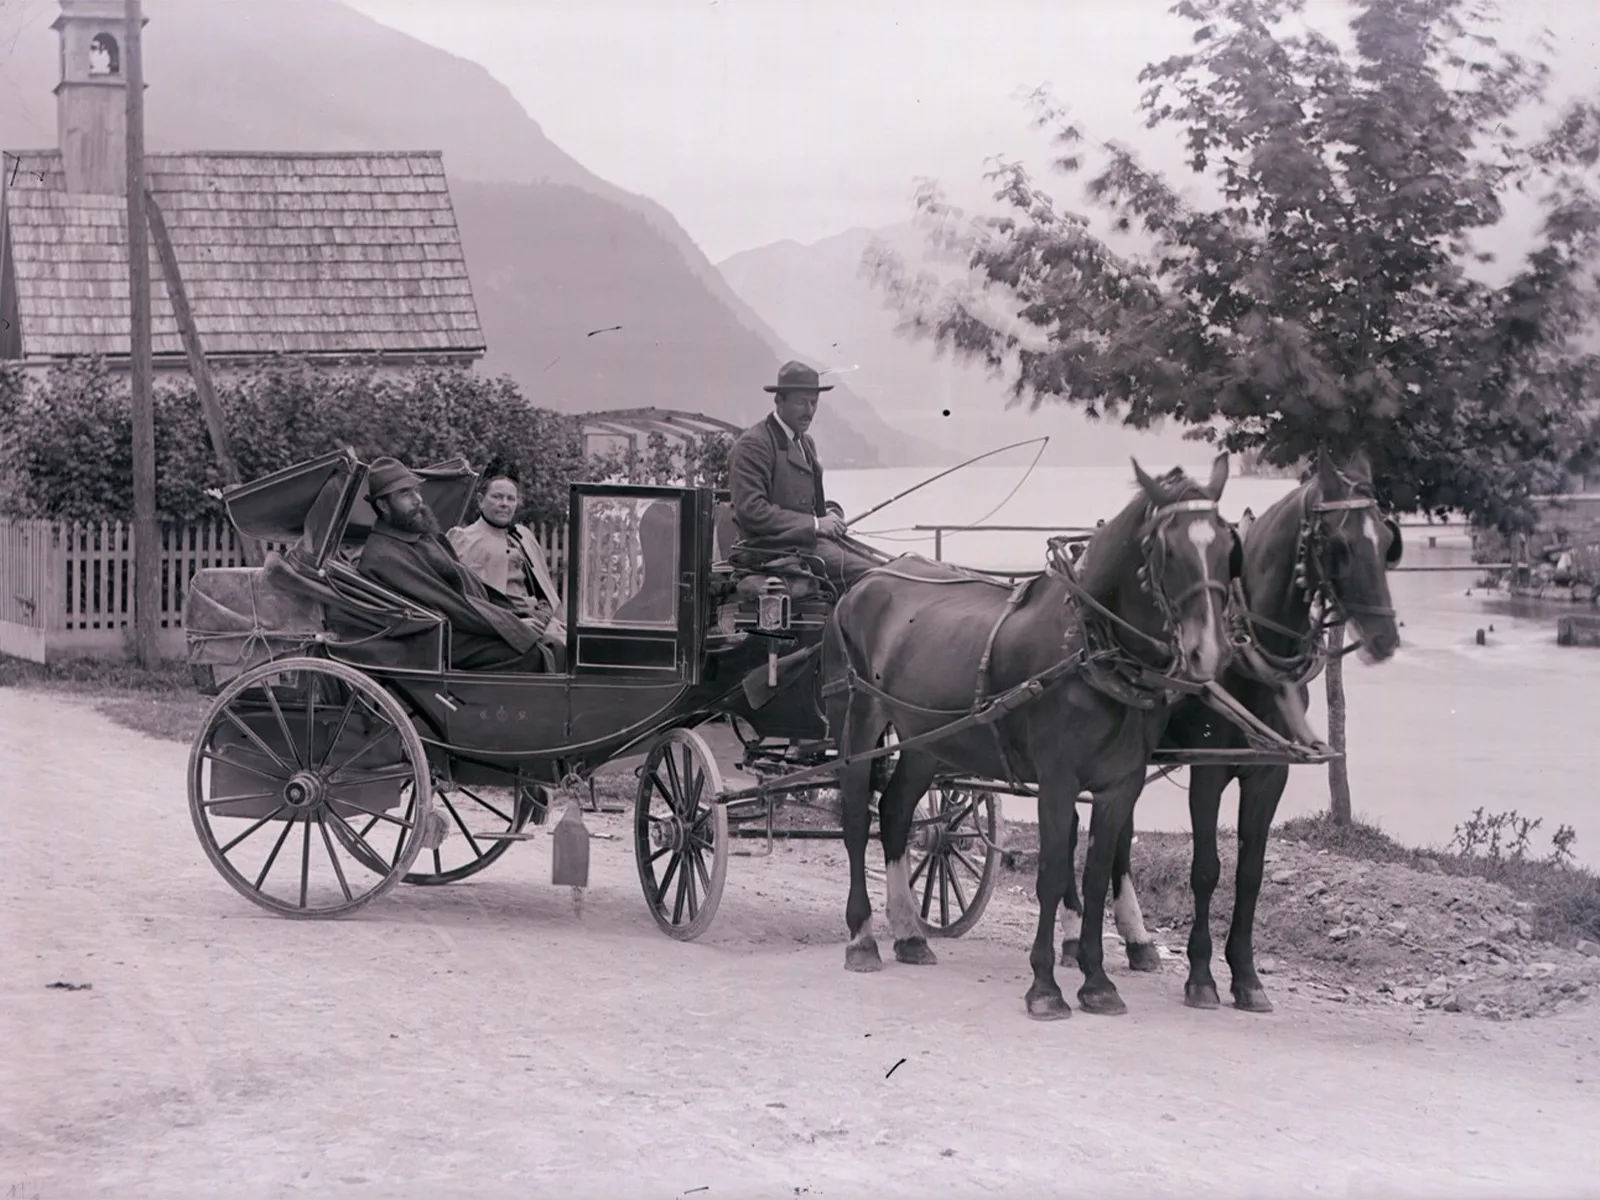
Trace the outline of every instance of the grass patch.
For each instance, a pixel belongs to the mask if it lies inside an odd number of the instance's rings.
[[[95,709],[119,725],[167,741],[188,744],[199,727],[210,699],[199,695],[184,663],[164,663],[148,670],[128,661],[72,657],[45,665],[10,657],[0,657],[0,686],[92,699]]]
[[[154,668],[144,669],[127,660],[107,660],[88,658],[69,658],[48,664],[40,664],[14,657],[0,656],[0,686],[80,693],[104,692],[131,693],[193,693],[195,689],[187,666],[182,663],[163,663]]]
[[[1398,865],[1427,874],[1476,879],[1506,887],[1515,898],[1534,905],[1530,921],[1538,938],[1569,947],[1579,938],[1600,942],[1600,875],[1570,860],[1571,837],[1555,836],[1556,852],[1545,858],[1527,857],[1525,847],[1508,852],[1496,844],[1492,852],[1412,848],[1401,844],[1375,826],[1358,820],[1345,824],[1335,823],[1328,813],[1288,820],[1274,826],[1269,846],[1283,839],[1350,861]],[[1192,894],[1189,883],[1192,849],[1191,835],[1175,833],[1140,833],[1133,850],[1133,864],[1140,903],[1146,917],[1159,924],[1187,927],[1192,918]],[[1225,828],[1218,830],[1222,876],[1213,899],[1213,922],[1219,927],[1231,915],[1233,875],[1237,859],[1236,831]],[[1008,830],[1005,868],[1031,877],[1037,867],[1038,827],[1029,825]],[[1473,839],[1473,830],[1498,820],[1479,813],[1458,829],[1457,844],[1483,845],[1483,838]],[[1081,879],[1086,840],[1081,833],[1076,865]]]

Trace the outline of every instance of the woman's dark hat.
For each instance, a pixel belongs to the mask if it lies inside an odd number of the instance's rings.
[[[833,389],[833,384],[824,385],[820,383],[819,372],[801,362],[792,360],[783,364],[778,373],[778,382],[774,385],[765,385],[764,390],[770,393],[777,393],[793,391],[810,391],[821,392]]]

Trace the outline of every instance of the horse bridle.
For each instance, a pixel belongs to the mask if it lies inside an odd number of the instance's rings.
[[[1207,499],[1192,499],[1172,502],[1155,508],[1141,527],[1138,537],[1144,564],[1137,573],[1141,589],[1151,596],[1162,618],[1165,640],[1141,630],[1100,603],[1078,584],[1076,571],[1066,550],[1070,538],[1060,536],[1049,538],[1049,569],[1067,582],[1069,596],[1088,606],[1101,617],[1148,643],[1166,655],[1169,662],[1180,658],[1176,642],[1177,613],[1197,595],[1213,590],[1219,592],[1224,610],[1228,604],[1229,584],[1227,580],[1201,579],[1175,598],[1170,598],[1158,581],[1163,577],[1166,558],[1165,535],[1177,515],[1193,512],[1218,513],[1217,502]],[[1225,532],[1227,526],[1219,520]]]
[[[1252,612],[1241,594],[1240,603],[1247,630],[1258,626],[1294,640],[1300,647],[1295,655],[1283,657],[1270,654],[1251,637],[1252,649],[1280,672],[1289,676],[1311,678],[1323,657],[1322,638],[1328,627],[1344,624],[1347,616],[1395,619],[1397,613],[1393,607],[1357,604],[1346,601],[1336,590],[1325,560],[1329,530],[1321,518],[1330,513],[1342,513],[1336,529],[1342,526],[1350,513],[1381,509],[1373,496],[1353,496],[1340,500],[1321,500],[1314,504],[1306,503],[1297,539],[1293,582],[1315,607],[1320,604],[1321,614],[1314,613],[1312,628],[1301,634]],[[1338,658],[1358,650],[1363,643],[1358,639],[1338,650]],[[1340,473],[1340,480],[1352,488],[1355,484]]]

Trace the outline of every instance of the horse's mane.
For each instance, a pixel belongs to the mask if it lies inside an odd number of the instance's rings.
[[[1078,572],[1081,585],[1095,598],[1105,598],[1113,588],[1124,565],[1123,556],[1137,549],[1138,533],[1152,510],[1149,498],[1137,480],[1134,485],[1136,493],[1118,513],[1095,531],[1079,561]],[[1211,499],[1203,487],[1177,466],[1156,480],[1164,504],[1193,499]]]

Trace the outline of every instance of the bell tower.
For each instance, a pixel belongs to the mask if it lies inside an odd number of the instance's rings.
[[[60,81],[57,86],[58,144],[62,157],[67,192],[124,195],[127,186],[126,173],[127,100],[123,53],[126,36],[126,12],[123,0],[60,0],[61,12],[51,27],[58,32],[60,48]]]

